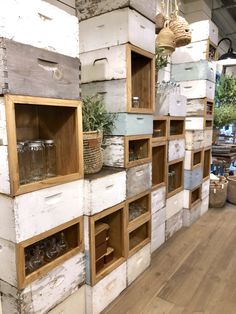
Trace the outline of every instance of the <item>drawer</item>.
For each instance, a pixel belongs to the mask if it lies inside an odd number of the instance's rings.
[[[195,188],[201,184],[203,179],[203,168],[204,167],[200,166],[192,170],[184,170],[184,189],[187,190],[191,190]]]
[[[153,215],[152,213],[152,222],[151,226],[152,232],[155,232],[155,229],[164,223],[166,219],[166,208],[164,207],[154,213]]]
[[[165,206],[166,202],[166,187],[161,187],[156,189],[151,192],[151,211],[153,215],[155,213]]]
[[[152,253],[160,247],[165,241],[165,222],[160,225],[156,225],[156,220],[154,217],[155,213],[153,216],[152,227],[151,244],[151,253]]]
[[[185,96],[173,93],[168,94],[162,93],[156,93],[155,115],[160,115],[181,116],[186,116],[186,110],[187,100]]]
[[[127,180],[126,187],[126,197],[129,198],[139,194],[145,191],[150,189],[152,184],[152,166],[151,162],[146,164],[137,166],[130,168],[126,170],[126,176]]]
[[[192,42],[202,41],[205,40],[209,39],[211,42],[217,46],[218,42],[218,27],[210,20],[203,20],[193,23],[190,24],[190,29],[192,33]]]
[[[207,98],[212,100],[214,99],[215,89],[215,84],[212,82],[205,80],[196,80],[192,81],[184,81],[180,82],[180,84],[181,94],[185,96],[190,99],[202,98],[207,97]]]
[[[185,139],[180,139],[176,140],[170,140],[168,146],[168,160],[169,162],[172,161],[179,159],[184,158],[185,152]]]
[[[182,191],[167,199],[166,204],[166,220],[167,220],[183,209],[183,191]]]
[[[214,106],[213,100],[210,100],[206,98],[201,98],[197,99],[188,99],[187,102],[187,116],[204,116],[208,118],[213,116],[213,112]]]

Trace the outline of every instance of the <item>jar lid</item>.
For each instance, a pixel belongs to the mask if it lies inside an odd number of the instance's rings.
[[[54,140],[50,139],[46,140],[44,140],[44,143],[47,144],[53,144],[54,142]]]
[[[42,142],[38,142],[37,141],[33,142],[29,142],[28,146],[29,144],[29,147],[41,147],[42,146]]]
[[[133,96],[132,99],[135,100],[139,100],[139,97],[137,96]]]
[[[24,144],[23,142],[17,142],[17,148],[23,148]]]

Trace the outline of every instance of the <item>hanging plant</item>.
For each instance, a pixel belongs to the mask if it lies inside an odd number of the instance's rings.
[[[155,65],[156,71],[158,71],[163,68],[164,68],[169,64],[168,60],[168,56],[163,52],[165,52],[164,48],[161,48],[157,45],[159,44],[156,44],[155,53]]]

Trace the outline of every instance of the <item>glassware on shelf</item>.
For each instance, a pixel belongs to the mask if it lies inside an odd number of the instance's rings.
[[[17,153],[18,159],[19,177],[19,182],[21,185],[26,183],[26,174],[25,167],[26,165],[25,160],[25,156],[24,143],[22,142],[18,142],[17,145]]]
[[[131,221],[145,213],[145,208],[135,202],[131,203],[130,202],[129,209],[129,221]]]
[[[44,166],[44,146],[42,142],[43,141],[33,141],[28,143],[29,158],[30,172],[30,180],[31,182],[43,180],[45,175]]]
[[[45,174],[46,178],[52,177],[56,176],[56,147],[54,141],[55,140],[49,139],[51,140],[46,140],[44,141],[45,151]]]
[[[164,136],[163,131],[163,130],[159,128],[160,129],[154,129],[153,132],[153,137],[159,137]]]
[[[53,260],[57,257],[58,257],[59,253],[58,247],[57,245],[56,238],[54,237],[50,238],[49,238],[47,242],[47,245],[45,253],[45,261],[49,262]]]
[[[44,252],[41,250],[40,249],[38,245],[37,245],[33,248],[31,256],[28,263],[28,268],[30,273],[36,270],[44,264]]]
[[[64,232],[61,232],[59,236],[59,238],[57,242],[57,245],[59,254],[61,254],[65,253],[68,249],[68,244],[65,238]]]
[[[168,192],[171,192],[175,190],[175,171],[173,170],[172,172],[171,170],[168,174]]]
[[[137,96],[133,96],[132,99],[132,107],[135,108],[139,108],[140,104],[139,103],[139,97]]]

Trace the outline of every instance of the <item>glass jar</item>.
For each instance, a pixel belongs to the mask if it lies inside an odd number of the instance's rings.
[[[139,97],[135,96],[133,96],[132,99],[132,107],[135,108],[139,108]]]
[[[17,152],[18,160],[19,178],[19,182],[21,185],[26,183],[25,164],[26,166],[25,159],[24,161],[25,157],[24,143],[22,142],[18,142],[17,145]]]
[[[54,141],[55,140],[46,140],[44,141],[45,151],[45,174],[46,178],[51,177],[53,177],[57,175],[56,166],[56,147]]]
[[[33,141],[28,143],[29,160],[30,170],[30,181],[32,182],[42,180],[44,177],[45,172],[44,169],[44,147],[41,141]]]

